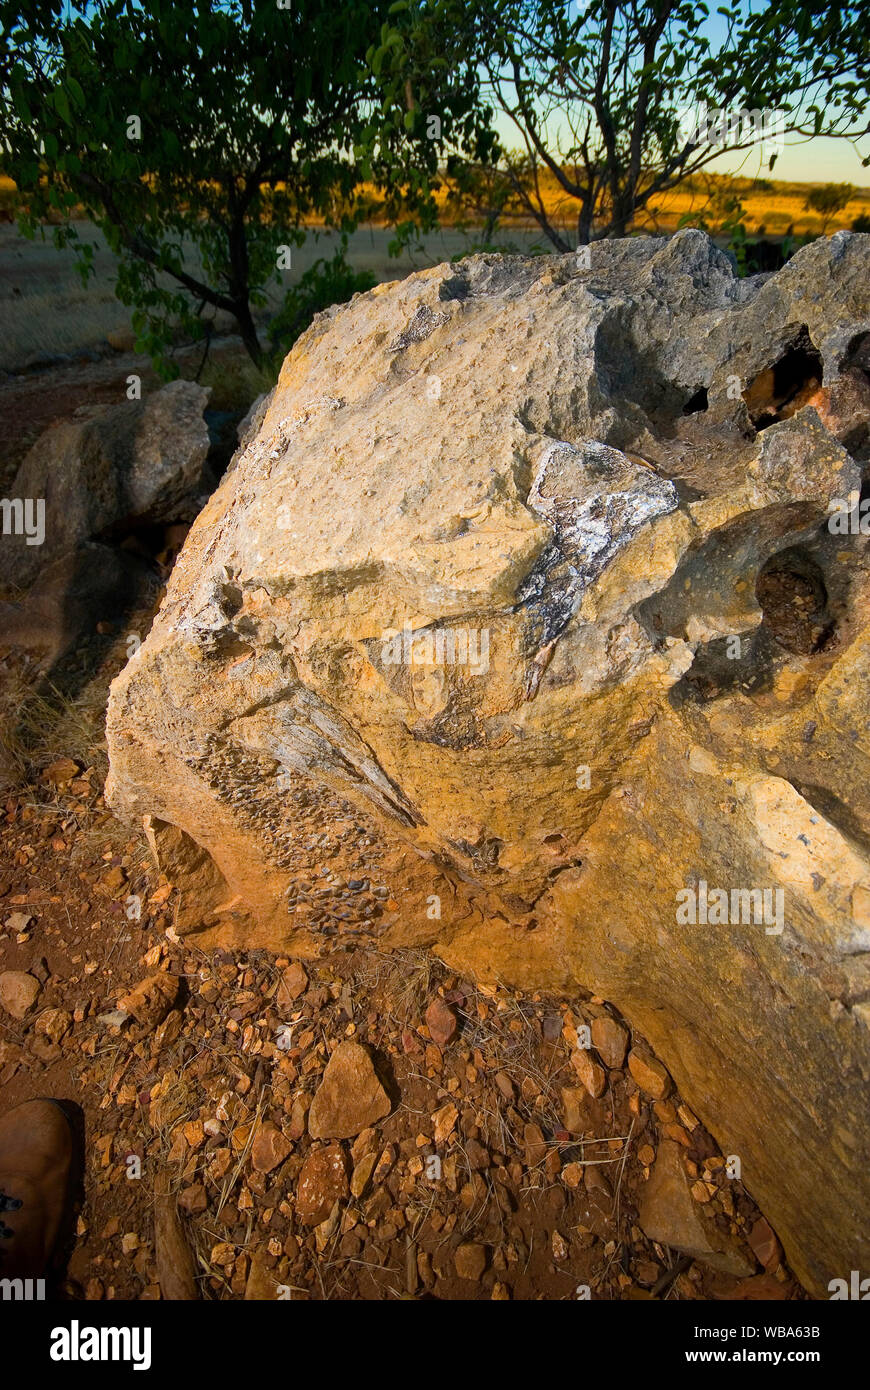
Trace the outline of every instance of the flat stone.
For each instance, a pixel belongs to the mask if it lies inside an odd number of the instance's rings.
[[[275,1000],[280,1008],[287,1008],[298,1000],[308,987],[308,975],[300,961],[294,961],[282,971],[279,986]]]
[[[321,1139],[340,1139],[353,1137],[391,1113],[391,1103],[376,1073],[370,1056],[364,1047],[350,1039],[339,1044],[330,1058],[308,1112],[308,1129],[311,1137]]]
[[[468,1242],[458,1246],[454,1258],[456,1274],[460,1278],[475,1282],[479,1281],[485,1271],[487,1262],[487,1254],[486,1247],[480,1244]]]
[[[328,1219],[335,1203],[347,1195],[348,1185],[345,1154],[337,1143],[324,1148],[313,1149],[307,1156],[299,1175],[296,1192],[296,1214],[304,1224],[315,1227]]]
[[[629,1055],[628,1064],[631,1075],[642,1091],[657,1101],[663,1101],[671,1089],[671,1080],[666,1068],[655,1058],[632,1050]]]
[[[628,1030],[617,1021],[609,1017],[602,1017],[591,1020],[591,1039],[604,1065],[610,1069],[618,1069],[622,1067],[625,1057],[629,1037]]]
[[[680,1147],[671,1140],[662,1140],[648,1180],[641,1190],[638,1221],[646,1236],[651,1240],[670,1247],[705,1263],[722,1273],[744,1278],[754,1273],[754,1264],[740,1248],[703,1217],[703,1208],[692,1198],[689,1179],[683,1166]]]
[[[446,1046],[456,1035],[458,1028],[458,1019],[454,1009],[438,996],[431,1001],[426,1011],[425,1020],[433,1042],[440,1047]]]
[[[251,1151],[251,1163],[254,1170],[265,1174],[271,1172],[287,1158],[292,1150],[293,1145],[273,1123],[267,1122],[259,1126],[253,1141]]]

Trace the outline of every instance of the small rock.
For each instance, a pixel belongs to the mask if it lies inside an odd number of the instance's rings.
[[[274,1301],[278,1295],[278,1282],[267,1262],[267,1252],[261,1248],[253,1254],[244,1292],[244,1301]]]
[[[759,1217],[754,1223],[748,1234],[748,1242],[754,1254],[766,1272],[770,1273],[774,1271],[782,1260],[782,1250],[779,1242],[770,1225],[763,1217]]]
[[[356,1138],[351,1147],[351,1157],[354,1164],[358,1163],[362,1158],[378,1149],[379,1141],[376,1130],[372,1128],[365,1128]]]
[[[6,920],[4,924],[5,929],[12,933],[17,934],[25,932],[33,919],[30,914],[22,912],[13,912]]]
[[[70,781],[77,776],[80,770],[79,765],[69,758],[60,758],[44,769],[43,777],[54,785],[59,786]]]
[[[194,1183],[180,1192],[178,1198],[178,1205],[186,1214],[191,1215],[204,1211],[207,1206],[207,1196],[205,1188],[202,1183]]]
[[[594,1061],[587,1049],[579,1048],[574,1051],[571,1056],[571,1062],[584,1087],[592,1098],[599,1098],[605,1089],[607,1079],[605,1070],[600,1064]]]
[[[172,1010],[156,1029],[152,1045],[153,1054],[158,1054],[164,1047],[172,1045],[179,1037],[183,1022],[183,1013],[179,1010]]]
[[[302,1093],[294,1098],[286,1131],[287,1137],[294,1141],[299,1139],[305,1134],[308,1110],[310,1106],[311,1098],[307,1093]]]
[[[35,1031],[58,1046],[72,1026],[72,1014],[59,1009],[46,1009],[39,1016],[35,1025]]]
[[[118,999],[118,1007],[133,1017],[145,1033],[157,1027],[176,1004],[179,991],[179,979],[165,972],[158,972],[142,981],[126,995]]]
[[[497,1087],[503,1098],[509,1102],[513,1102],[515,1096],[515,1092],[513,1084],[511,1080],[504,1071],[498,1071],[495,1075],[494,1079]]]
[[[369,1052],[358,1043],[349,1040],[339,1044],[328,1063],[308,1114],[308,1129],[311,1136],[318,1139],[340,1139],[353,1137],[390,1113],[391,1103],[376,1073]]]
[[[198,1290],[194,1275],[193,1257],[178,1214],[176,1199],[164,1189],[166,1180],[162,1180],[154,1204],[154,1228],[155,1260],[161,1296],[166,1301],[195,1301],[198,1297]]]
[[[329,1217],[335,1203],[347,1195],[348,1188],[345,1157],[340,1145],[334,1144],[324,1148],[313,1149],[307,1156],[300,1172],[296,1192],[296,1213],[301,1221],[310,1226],[318,1226]]]
[[[19,1020],[23,1019],[36,1002],[40,992],[39,982],[27,972],[12,970],[0,972],[0,1006],[14,1018]]]
[[[431,1002],[426,1012],[425,1019],[432,1040],[438,1047],[445,1047],[455,1036],[458,1029],[458,1020],[454,1009],[438,996]]]
[[[460,1278],[476,1282],[480,1280],[486,1268],[487,1258],[486,1247],[476,1243],[465,1243],[458,1246],[454,1258],[456,1274]]]
[[[633,1263],[633,1273],[638,1283],[647,1288],[653,1287],[662,1272],[661,1266],[650,1260],[638,1259]]]
[[[665,1067],[656,1058],[642,1054],[633,1049],[629,1054],[628,1063],[630,1073],[641,1090],[657,1101],[662,1101],[669,1094],[671,1087],[671,1079]]]
[[[432,1114],[434,1129],[434,1141],[436,1145],[442,1145],[452,1132],[458,1119],[458,1109],[451,1101]]]
[[[251,1152],[251,1163],[255,1171],[265,1174],[271,1172],[287,1158],[292,1149],[292,1144],[274,1124],[267,1122],[260,1126],[253,1141]]]
[[[563,1121],[565,1130],[571,1135],[581,1135],[584,1130],[584,1108],[588,1103],[588,1093],[585,1088],[563,1087],[561,1091],[563,1106]]]
[[[638,1224],[650,1240],[673,1248],[705,1263],[720,1272],[742,1278],[753,1274],[753,1266],[744,1253],[726,1234],[718,1230],[713,1221],[693,1199],[683,1165],[680,1147],[672,1140],[662,1140],[648,1181],[644,1186],[640,1198]]]
[[[609,1016],[592,1019],[591,1034],[592,1041],[605,1066],[610,1069],[620,1069],[624,1062],[629,1037],[627,1029]]]
[[[368,1185],[378,1159],[377,1151],[372,1151],[359,1160],[354,1168],[351,1179],[350,1186],[351,1195],[356,1199],[361,1198]]]
[[[307,974],[300,961],[294,961],[282,972],[276,999],[279,1008],[287,1008],[303,994],[307,988],[309,982]]]

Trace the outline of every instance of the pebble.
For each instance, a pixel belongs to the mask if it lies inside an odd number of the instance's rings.
[[[303,1223],[310,1226],[319,1225],[329,1217],[335,1203],[347,1195],[348,1188],[345,1155],[337,1143],[324,1148],[313,1149],[306,1158],[299,1175],[296,1192],[296,1214]]]
[[[178,1205],[189,1216],[206,1210],[208,1204],[206,1191],[202,1183],[194,1183],[180,1192],[178,1198]]]
[[[591,1057],[588,1049],[580,1048],[574,1051],[571,1056],[571,1062],[588,1094],[593,1098],[599,1098],[605,1089],[607,1079],[605,1069]]]
[[[486,1268],[487,1258],[486,1247],[480,1244],[469,1242],[458,1246],[455,1253],[454,1260],[456,1273],[459,1278],[477,1282],[482,1276]]]
[[[274,1124],[267,1122],[260,1126],[253,1141],[251,1152],[251,1163],[255,1171],[266,1174],[272,1171],[286,1160],[292,1149],[292,1144]]]
[[[23,1019],[36,1002],[40,992],[39,982],[27,972],[12,970],[7,970],[0,973],[0,1006],[14,1018],[19,1020]]]
[[[759,1262],[768,1273],[774,1271],[782,1260],[782,1250],[779,1242],[768,1222],[763,1217],[759,1217],[754,1223],[748,1234],[748,1243]]]
[[[452,1132],[458,1120],[458,1109],[451,1101],[432,1114],[434,1129],[434,1141],[436,1145],[442,1145]]]
[[[584,1114],[585,1108],[588,1104],[588,1093],[585,1088],[567,1087],[562,1087],[561,1091],[563,1110],[563,1122],[565,1130],[571,1135],[580,1135],[585,1131]]]
[[[59,1009],[46,1009],[39,1016],[35,1025],[35,1031],[58,1046],[72,1026],[72,1014]]]
[[[432,1040],[438,1047],[444,1047],[454,1038],[458,1030],[458,1020],[454,1009],[438,996],[432,1000],[427,1009],[425,1019]]]
[[[308,986],[308,975],[300,961],[294,961],[282,972],[276,998],[278,1008],[286,1008],[298,999],[304,993]]]
[[[641,1090],[657,1101],[663,1101],[671,1090],[671,1081],[665,1066],[655,1058],[633,1050],[629,1053],[628,1064],[631,1075]]]
[[[592,1041],[605,1066],[610,1069],[619,1069],[623,1066],[629,1037],[628,1030],[609,1016],[594,1018],[591,1024],[591,1035]]]

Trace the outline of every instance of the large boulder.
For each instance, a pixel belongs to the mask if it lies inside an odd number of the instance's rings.
[[[149,569],[137,552],[135,532],[167,523],[192,520],[215,484],[208,462],[209,433],[203,414],[210,392],[196,383],[178,380],[151,393],[143,400],[79,408],[72,418],[58,422],[41,434],[23,462],[6,499],[0,550],[3,560],[0,585],[12,595],[0,602],[0,640],[39,654],[43,668],[51,667],[100,621],[115,621],[148,591]],[[132,535],[133,549],[120,548]]]
[[[869,1268],[870,1074],[870,744],[866,679],[870,585],[864,537],[828,526],[829,505],[856,497],[870,451],[870,237],[844,233],[806,248],[778,275],[741,280],[706,235],[687,230],[673,238],[596,243],[589,259],[482,256],[417,274],[320,315],[290,353],[259,429],[191,530],[150,637],[113,685],[108,722],[111,803],[124,817],[149,816],[153,842],[186,843],[201,884],[203,850],[215,863],[213,898],[237,905],[256,940],[301,953],[317,947],[288,911],[294,782],[313,778],[367,811],[457,885],[438,919],[406,889],[391,940],[428,940],[456,967],[523,985],[592,988],[614,1002],[651,1042],[777,1229],[796,1272],[818,1294],[850,1268]]]
[[[89,541],[102,539],[132,526],[178,520],[192,520],[211,486],[202,477],[210,439],[203,414],[210,392],[196,383],[178,380],[138,400],[86,408],[47,429],[29,450],[10,488],[9,498],[44,502],[44,538],[37,545],[25,535],[7,534],[2,538],[4,568],[1,582],[26,588],[51,564]]]

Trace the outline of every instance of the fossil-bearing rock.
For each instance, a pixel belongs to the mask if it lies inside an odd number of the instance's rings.
[[[416,849],[429,879],[409,876],[387,941],[429,942],[455,967],[522,985],[595,988],[644,1033],[777,1229],[794,1270],[815,1293],[853,1268],[869,1269],[870,1147],[870,730],[868,726],[868,570],[858,500],[870,452],[870,237],[843,232],[805,248],[779,274],[741,280],[706,235],[692,232],[595,244],[587,270],[573,258],[477,257],[380,287],[318,317],[288,357],[260,425],[189,534],[150,637],[114,684],[109,713],[112,806],[189,852],[200,890],[191,927],[310,955],[320,944],[287,908],[289,789],[305,778],[327,785]],[[444,892],[441,919],[428,920],[425,893]],[[838,530],[827,523],[835,501],[854,507]],[[688,893],[696,904],[695,921],[677,915]]]

